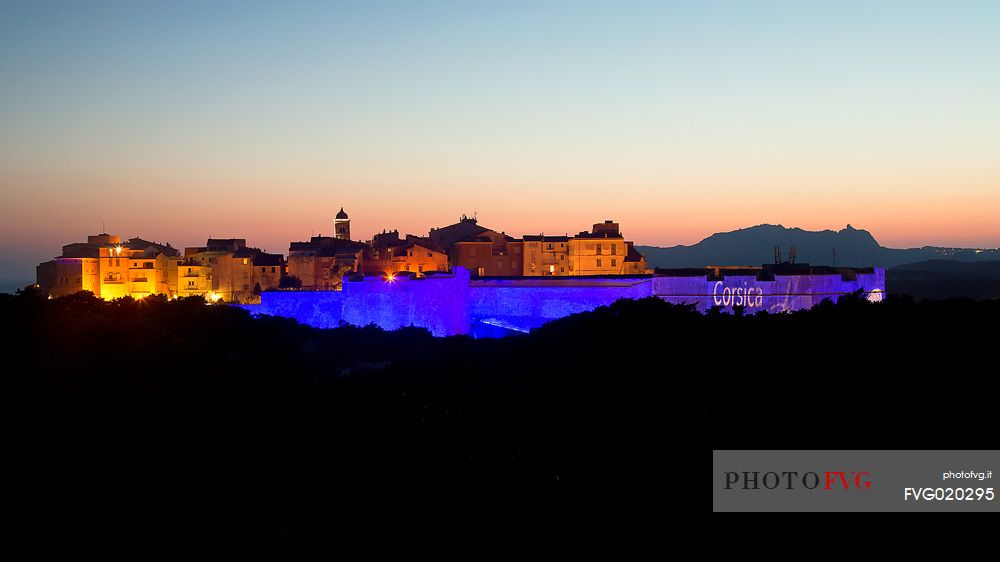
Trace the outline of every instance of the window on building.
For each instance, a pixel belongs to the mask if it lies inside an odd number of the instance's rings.
[[[421,263],[421,265],[418,265],[418,272],[422,273],[424,271],[424,267]]]
[[[598,268],[602,267],[602,261],[601,259],[597,259],[596,262],[596,267]]]
[[[616,259],[611,259],[611,267],[616,267]]]
[[[474,257],[476,256],[476,252],[474,247],[473,247],[469,249],[469,255],[470,257]]]
[[[276,272],[276,268],[275,267],[271,267],[271,273],[275,273]]]
[[[611,247],[611,255],[617,255],[617,246],[616,244],[612,244]]]
[[[550,265],[549,268],[549,272],[550,274],[555,272],[555,267],[554,265]]]
[[[601,255],[602,253],[602,244],[597,244],[596,247],[596,253],[597,255]]]
[[[481,277],[484,276],[485,276],[485,268],[483,267],[479,267],[477,270],[477,275]]]
[[[188,288],[194,288],[195,284],[195,282],[193,281],[188,281]]]
[[[249,261],[248,258],[243,258],[242,261],[243,265],[248,265]]]

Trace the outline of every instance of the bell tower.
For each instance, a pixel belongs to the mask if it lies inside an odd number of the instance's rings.
[[[337,239],[350,240],[350,220],[347,214],[342,207],[336,216],[334,221],[335,225],[335,236]]]

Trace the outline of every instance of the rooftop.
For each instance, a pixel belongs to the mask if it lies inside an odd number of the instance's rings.
[[[568,236],[556,236],[534,235],[524,235],[522,239],[526,242],[532,241],[551,242],[568,242],[569,238]]]

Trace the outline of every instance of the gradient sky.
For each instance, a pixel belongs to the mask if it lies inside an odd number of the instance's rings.
[[[386,227],[419,234],[477,210],[482,224],[513,234],[576,232],[603,218],[619,220],[626,236],[641,244],[690,244],[712,233],[766,222],[813,229],[864,227],[888,246],[947,245],[997,247],[1000,234],[1000,1],[897,1],[506,1],[128,2],[8,0],[0,4],[0,278],[33,279],[34,265],[58,254],[62,245],[101,231],[171,242],[177,246],[202,244],[207,237],[239,236],[268,250],[287,252],[288,242],[332,231],[331,219],[342,204],[350,212],[354,237],[364,239]]]

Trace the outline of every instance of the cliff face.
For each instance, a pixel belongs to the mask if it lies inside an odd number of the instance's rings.
[[[1000,253],[996,249],[979,251],[971,249],[928,247],[909,249],[895,249],[882,247],[869,231],[854,228],[850,225],[839,231],[828,230],[814,231],[765,224],[729,232],[714,234],[694,245],[669,247],[637,246],[638,250],[645,255],[651,267],[702,267],[708,265],[757,265],[774,262],[774,245],[780,246],[782,260],[787,259],[791,246],[796,246],[798,262],[819,265],[891,267],[897,265],[931,259],[948,259],[966,261],[1000,260]]]

